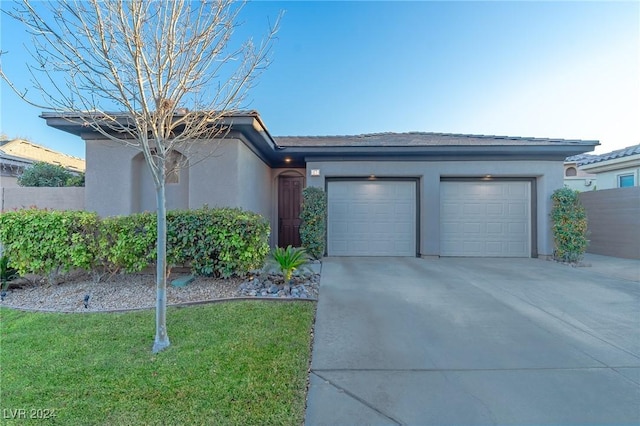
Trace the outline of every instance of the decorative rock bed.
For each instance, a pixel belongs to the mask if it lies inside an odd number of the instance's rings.
[[[282,276],[270,274],[262,274],[252,277],[241,283],[238,289],[239,296],[262,297],[273,297],[282,298],[286,297],[297,298],[306,298],[317,299],[319,290],[320,275],[308,272],[298,276],[294,276],[289,285],[285,284]]]
[[[119,274],[104,282],[95,283],[85,274],[72,274],[61,277],[62,282],[55,284],[49,284],[33,277],[29,279],[20,279],[12,283],[0,305],[19,309],[55,312],[93,312],[146,309],[155,307],[156,291],[154,274]],[[184,287],[167,286],[167,305],[176,305],[236,298],[254,297],[284,299],[317,299],[319,290],[320,274],[308,272],[293,277],[289,294],[281,275],[263,273],[252,275],[245,279],[238,278],[224,279],[197,277]],[[179,277],[172,274],[169,281]]]

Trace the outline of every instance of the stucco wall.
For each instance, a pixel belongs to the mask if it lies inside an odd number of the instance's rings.
[[[86,140],[85,206],[87,210],[96,212],[102,216],[126,215],[132,213],[132,179],[133,171],[132,160],[139,151],[133,148],[109,141],[101,140]]]
[[[182,152],[188,159],[189,165],[180,171],[180,178],[177,184],[167,183],[166,189],[168,209],[183,208],[199,208],[205,205],[212,207],[237,207],[261,213],[271,221],[271,177],[269,167],[253,154],[242,141],[235,139],[227,139],[220,142],[195,142]],[[88,210],[95,211],[102,216],[123,215],[146,210],[155,211],[155,191],[149,171],[139,151],[110,141],[87,141],[86,205]]]
[[[41,209],[64,210],[84,210],[85,204],[85,188],[81,187],[17,187],[15,188],[1,188],[1,211],[5,211],[35,207]]]
[[[14,176],[0,176],[0,188],[12,188],[21,187],[18,183],[18,178]]]
[[[200,149],[190,151],[190,157],[199,157],[189,168],[189,208],[199,208],[205,205],[212,207],[240,206],[238,194],[240,188],[237,174],[239,157],[239,140],[226,140],[218,144],[200,146]]]
[[[132,212],[154,211],[157,209],[156,192],[152,176],[141,151],[132,158],[132,166],[131,203]],[[188,161],[185,157],[180,155],[181,161],[184,161],[185,166],[178,173],[179,178],[177,182],[166,182],[165,189],[166,208],[169,210],[182,209],[189,209],[189,176]]]
[[[272,211],[271,208],[271,190],[272,186],[271,177],[271,168],[268,166],[259,158],[243,143],[238,143],[238,160],[237,164],[238,170],[237,174],[239,179],[239,205],[244,209],[258,213],[271,220]]]
[[[586,178],[584,177],[564,177],[564,185],[569,188],[575,190],[582,192],[596,190],[597,186],[597,181],[595,177]]]
[[[630,174],[634,175],[635,182],[635,186],[639,186],[640,171],[640,167],[628,167],[630,168],[618,169],[620,170],[601,172],[597,173],[597,190],[618,188],[618,176],[623,175]]]
[[[563,161],[558,161],[390,161],[308,161],[307,166],[307,185],[325,188],[325,179],[332,177],[367,177],[371,175],[378,177],[411,177],[419,179],[420,207],[420,254],[426,256],[436,256],[440,254],[440,177],[482,177],[490,174],[493,178],[511,177],[535,178],[537,190],[536,198],[537,218],[536,228],[537,234],[537,251],[539,256],[550,256],[553,252],[553,243],[549,221],[549,216],[551,207],[550,196],[554,190],[563,186]],[[320,176],[310,176],[311,169],[320,169]]]

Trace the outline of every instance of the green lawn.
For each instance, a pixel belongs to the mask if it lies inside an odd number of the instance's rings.
[[[170,308],[168,312],[168,330],[172,346],[157,355],[151,354],[154,332],[154,310],[126,313],[69,314],[29,313],[0,308],[0,424],[23,424],[19,410],[25,410],[26,417],[56,414],[46,424],[85,425],[126,425],[133,424],[298,425],[303,424],[308,363],[310,358],[310,335],[315,309],[314,303],[272,303],[256,301],[240,301],[184,308]]]

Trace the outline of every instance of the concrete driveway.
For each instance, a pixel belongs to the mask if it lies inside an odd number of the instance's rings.
[[[640,424],[640,282],[597,272],[597,268],[575,268],[537,259],[506,259],[328,258],[324,260],[316,323],[306,425],[401,424],[429,425],[530,424]]]

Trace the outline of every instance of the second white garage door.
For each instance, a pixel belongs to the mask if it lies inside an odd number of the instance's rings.
[[[441,185],[440,198],[441,202],[440,217],[441,221],[440,240],[440,251],[442,256],[507,257],[531,257],[531,208],[530,183],[522,181],[489,181],[468,182],[456,181],[442,181]]]
[[[334,181],[328,183],[328,216],[327,251],[329,256],[416,256],[416,184],[412,181],[395,181],[373,180],[371,181]]]

